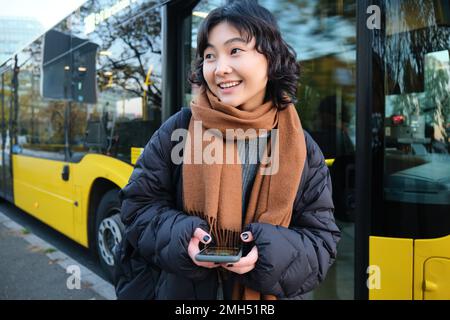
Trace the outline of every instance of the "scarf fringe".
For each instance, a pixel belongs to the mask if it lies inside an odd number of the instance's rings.
[[[208,222],[209,228],[209,233],[212,237],[213,241],[216,246],[223,247],[236,247],[236,248],[240,246],[240,235],[242,231],[236,231],[224,229],[219,228],[217,219],[206,215],[202,212],[198,211],[189,211],[188,214],[194,216],[196,216]]]

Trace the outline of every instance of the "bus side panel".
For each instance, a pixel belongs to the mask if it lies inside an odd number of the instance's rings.
[[[90,192],[95,179],[102,178],[107,180],[121,188],[125,186],[131,174],[133,167],[121,161],[107,156],[95,154],[88,154],[78,163],[71,163],[17,155],[13,155],[13,173],[14,181],[15,205],[82,245],[88,248],[88,213]],[[61,176],[64,165],[69,165],[69,181],[64,181]]]
[[[111,182],[119,188],[123,188],[127,183],[134,167],[126,163],[108,156],[97,154],[88,154],[78,163],[74,163],[71,168],[74,180],[74,191],[78,205],[75,215],[75,240],[84,246],[88,248],[88,219],[89,201],[92,187],[96,179],[102,178]]]
[[[369,240],[369,276],[368,280],[369,290],[369,300],[411,300],[413,296],[412,288],[413,284],[413,239],[388,238],[371,236]]]
[[[415,240],[415,258],[414,295],[414,299],[422,300],[450,299],[450,234],[449,236],[433,239]]]
[[[72,187],[72,180],[64,181],[62,178],[63,167],[68,164],[62,161],[58,161],[19,155],[13,155],[13,176],[14,200],[15,205],[64,234],[72,238],[74,237],[74,226],[73,215],[74,207]]]

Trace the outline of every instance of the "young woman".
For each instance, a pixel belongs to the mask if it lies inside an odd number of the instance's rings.
[[[336,246],[341,234],[334,221],[330,176],[319,147],[303,129],[294,105],[299,70],[295,54],[282,38],[276,22],[271,13],[253,1],[235,1],[212,11],[203,22],[198,33],[197,57],[190,81],[200,89],[188,108],[169,118],[152,137],[138,161],[128,184],[120,193],[122,201],[122,219],[126,227],[124,238],[118,251],[116,292],[119,299],[295,299],[318,286],[336,258]],[[244,252],[240,260],[234,263],[200,262],[196,258],[204,244],[213,244],[224,247],[243,246]],[[181,164],[174,161],[172,133],[179,128],[187,130]],[[210,156],[224,161],[195,161],[195,153],[200,150],[204,156],[212,141],[219,142]],[[200,129],[201,138],[210,129],[209,138],[196,143]]]

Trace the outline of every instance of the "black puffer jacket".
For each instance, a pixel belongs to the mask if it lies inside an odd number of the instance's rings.
[[[126,227],[124,238],[116,253],[117,257],[116,294],[119,299],[216,299],[218,285],[217,270],[197,267],[188,256],[187,248],[194,231],[198,226],[208,230],[206,222],[199,218],[185,214],[182,210],[182,184],[181,165],[174,165],[171,160],[171,149],[178,141],[171,142],[171,134],[175,128],[187,128],[190,117],[190,109],[184,108],[165,122],[149,141],[137,163],[129,182],[120,192],[122,203],[121,218]],[[281,299],[295,299],[316,287],[324,278],[336,255],[336,246],[341,234],[334,221],[330,176],[321,151],[306,131],[307,158],[294,204],[292,220],[289,228],[267,224],[255,223],[246,226],[246,230],[252,231],[259,254],[255,269],[246,274],[237,277],[243,284],[264,294],[272,294]]]

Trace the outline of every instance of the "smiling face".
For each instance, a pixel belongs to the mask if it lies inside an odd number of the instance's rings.
[[[253,38],[247,43],[238,30],[227,22],[222,22],[217,25],[209,32],[208,39],[208,45],[203,54],[203,75],[210,89],[223,103],[243,110],[250,111],[263,104],[265,95],[268,78],[268,62],[264,55],[258,52],[255,47],[255,39]]]

